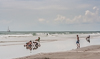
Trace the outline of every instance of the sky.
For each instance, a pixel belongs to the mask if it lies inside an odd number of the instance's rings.
[[[9,27],[11,31],[100,31],[100,26],[99,28],[100,24],[100,0],[0,0],[0,31],[7,31],[8,27]]]

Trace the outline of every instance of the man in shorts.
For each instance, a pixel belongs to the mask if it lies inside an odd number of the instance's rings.
[[[77,49],[80,48],[79,36],[77,34],[77,39],[76,43],[77,45]]]

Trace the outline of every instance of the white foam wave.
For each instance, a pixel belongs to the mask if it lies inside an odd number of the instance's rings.
[[[9,35],[0,35],[0,37],[23,37],[34,36],[31,34],[13,34]]]

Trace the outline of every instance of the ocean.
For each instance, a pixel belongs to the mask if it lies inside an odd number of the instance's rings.
[[[4,31],[0,31],[0,59],[11,59],[21,57],[32,55],[44,53],[59,52],[64,51],[68,51],[74,49],[76,49],[77,48],[76,43],[76,39],[77,41],[76,35],[79,35],[80,43],[81,47],[83,47],[93,45],[100,45],[99,41],[100,42],[99,38],[100,40],[100,31],[14,31],[8,32]],[[40,42],[41,46],[36,49],[35,49],[32,47],[31,49],[29,48],[24,47],[24,46],[26,43],[27,42],[31,40],[32,42],[36,39],[38,39],[36,38],[40,37]],[[90,36],[90,41],[92,42],[88,43],[86,40],[86,38],[89,34]]]
[[[75,34],[100,34],[100,31],[13,31],[9,32],[5,31],[0,31],[0,36],[6,35],[7,36],[13,36],[11,35],[15,36],[19,36],[17,35],[22,36],[40,36],[38,35],[42,36],[41,35],[47,36],[45,35],[62,35]]]

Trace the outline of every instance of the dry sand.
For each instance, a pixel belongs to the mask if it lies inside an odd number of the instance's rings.
[[[100,45],[92,45],[94,46],[90,46],[77,49],[69,51],[62,52],[48,53],[43,53],[35,55],[28,56],[19,58],[15,58],[18,59],[100,59]]]

